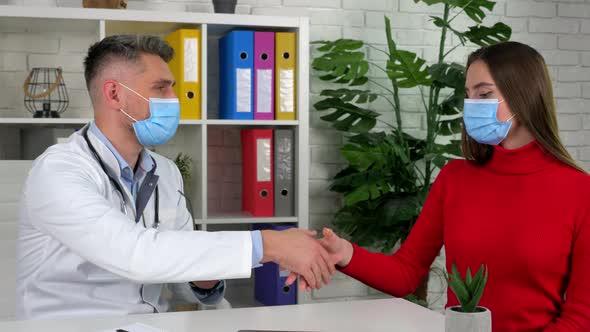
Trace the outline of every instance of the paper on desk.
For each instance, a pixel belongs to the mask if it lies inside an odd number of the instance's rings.
[[[165,332],[165,330],[140,323],[133,323],[135,324],[128,325],[121,327],[106,330],[98,331],[101,332]]]

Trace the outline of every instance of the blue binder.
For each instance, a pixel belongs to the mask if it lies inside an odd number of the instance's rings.
[[[227,119],[250,120],[254,119],[253,103],[254,95],[253,82],[254,84],[254,32],[237,30],[229,33],[219,41],[220,72],[219,107],[221,119]]]

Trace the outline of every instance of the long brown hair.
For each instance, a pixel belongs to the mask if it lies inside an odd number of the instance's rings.
[[[467,68],[476,61],[483,61],[488,67],[496,85],[503,95],[512,112],[518,119],[531,133],[542,148],[560,161],[582,172],[586,173],[573,159],[560,140],[552,86],[547,67],[543,58],[536,50],[529,46],[518,42],[505,42],[481,48],[470,55],[468,59]],[[462,146],[464,157],[475,164],[483,165],[492,158],[493,149],[490,145],[480,144],[467,135],[464,125],[462,136]]]

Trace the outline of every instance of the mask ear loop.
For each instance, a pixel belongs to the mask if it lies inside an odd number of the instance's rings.
[[[134,90],[130,88],[124,84],[120,82],[118,82],[119,84],[135,94],[146,101],[149,102],[149,100]]]
[[[119,109],[122,113],[135,122],[140,122],[134,118],[123,110],[124,109]]]
[[[124,84],[120,82],[117,83],[119,84],[135,94],[149,103],[149,100],[134,90]],[[124,109],[118,109],[122,112],[129,118],[135,122],[140,122],[134,118],[123,110]]]
[[[508,122],[513,119],[516,115],[517,114],[513,114],[510,118],[505,121],[504,123]],[[501,100],[503,101],[499,101],[498,104],[500,104],[504,102],[506,100]]]

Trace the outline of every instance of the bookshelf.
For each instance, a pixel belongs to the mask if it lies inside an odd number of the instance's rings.
[[[202,120],[182,120],[175,138],[162,147],[157,147],[155,151],[173,159],[180,151],[192,157],[193,165],[189,196],[195,219],[201,230],[245,230],[255,223],[292,223],[302,228],[308,228],[309,115],[309,18],[152,11],[0,6],[0,34],[16,40],[29,40],[31,44],[0,47],[0,57],[25,57],[25,64],[8,69],[0,63],[0,87],[3,79],[10,94],[4,103],[0,102],[0,133],[6,142],[23,145],[9,153],[3,153],[0,143],[0,163],[10,159],[33,159],[50,144],[46,138],[58,131],[63,135],[80,128],[92,119],[92,110],[83,82],[82,59],[89,45],[107,36],[121,33],[165,35],[179,28],[201,29],[201,76]],[[219,120],[217,106],[218,74],[218,39],[233,29],[250,29],[260,31],[286,31],[297,32],[297,51],[296,86],[297,121]],[[240,212],[238,192],[229,200],[230,208],[216,209],[219,200],[226,202],[224,197],[215,192],[220,175],[232,178],[231,186],[239,191],[240,177],[237,173],[242,157],[234,155],[239,146],[239,135],[235,135],[241,128],[265,128],[284,127],[293,128],[295,136],[295,215],[288,217],[265,218],[251,217]],[[22,100],[22,83],[29,69],[38,64],[63,67],[65,80],[71,100],[70,107],[57,119],[35,119],[25,110]],[[239,307],[254,306],[252,280],[231,281],[227,297]],[[217,167],[231,157],[232,166],[220,173]],[[38,145],[33,153],[24,154],[25,143]],[[310,302],[309,294],[299,294],[299,303]],[[222,137],[222,144],[213,138]],[[229,157],[222,154],[229,150]],[[231,293],[234,283],[236,292]]]

